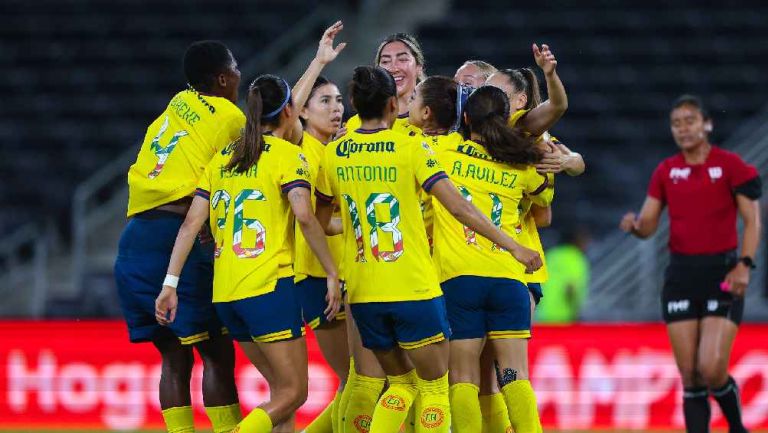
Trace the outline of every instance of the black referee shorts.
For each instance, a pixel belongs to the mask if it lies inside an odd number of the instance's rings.
[[[713,255],[687,255],[671,254],[670,263],[666,270],[661,302],[662,313],[665,323],[687,320],[698,319],[709,316],[725,317],[738,325],[742,320],[744,305],[744,300],[720,289],[720,285],[724,280],[726,275],[738,262],[737,255],[735,251]]]

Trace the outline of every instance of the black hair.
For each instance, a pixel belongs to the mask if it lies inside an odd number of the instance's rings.
[[[529,110],[534,108],[541,104],[541,97],[538,80],[533,70],[529,68],[521,68],[517,69],[507,69],[499,70],[499,72],[506,76],[517,92],[525,92],[527,99],[525,109]]]
[[[357,66],[354,71],[352,80],[349,85],[349,91],[353,106],[358,113],[361,119],[376,119],[382,117],[387,101],[398,94],[395,82],[391,75],[383,68],[376,66]]]
[[[456,121],[457,112],[456,108],[457,94],[457,83],[451,78],[443,76],[430,76],[420,84],[419,90],[421,95],[424,106],[429,107],[434,115],[436,126],[440,128],[452,128]]]
[[[686,105],[695,107],[699,110],[702,115],[704,121],[711,120],[710,114],[701,99],[701,98],[695,95],[688,94],[684,94],[676,99],[672,106],[672,110],[679,108]]]
[[[392,42],[399,41],[406,45],[416,61],[417,65],[422,66],[422,73],[417,78],[417,82],[423,81],[426,77],[426,65],[425,56],[422,48],[416,37],[410,34],[401,32],[392,34],[389,35],[382,40],[378,47],[375,59],[375,65],[378,66],[380,62],[382,52],[385,46]]]
[[[222,42],[214,40],[204,40],[192,43],[187,49],[185,53],[183,63],[184,71],[188,84],[199,91],[209,92],[213,89],[217,75],[223,72],[228,68],[232,61],[232,55],[229,49]]]
[[[532,164],[541,160],[542,152],[534,143],[533,139],[520,130],[509,126],[507,122],[510,114],[509,100],[503,91],[493,86],[481,86],[469,96],[465,109],[467,120],[467,130],[482,137],[482,144],[491,156],[496,160],[511,164]]]
[[[309,103],[309,100],[313,97],[317,89],[327,84],[336,84],[329,80],[325,77],[321,75],[322,76],[318,76],[314,83],[312,87],[309,95],[305,104],[306,107]]]
[[[230,161],[226,166],[226,170],[233,170],[238,173],[244,173],[257,163],[263,150],[263,134],[265,125],[275,126],[279,123],[280,113],[290,102],[290,87],[283,79],[274,75],[265,74],[257,77],[248,88],[246,115],[246,124],[244,133],[235,143]]]

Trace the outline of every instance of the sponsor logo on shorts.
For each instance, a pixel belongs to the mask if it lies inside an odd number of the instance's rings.
[[[370,428],[371,420],[371,416],[367,415],[359,415],[353,420],[353,424],[356,430],[361,433],[368,433]]]
[[[426,428],[430,429],[438,427],[442,425],[444,421],[445,417],[443,410],[437,407],[428,407],[423,410],[421,417],[421,424]]]
[[[707,310],[711,312],[713,312],[717,310],[719,306],[719,304],[718,300],[708,300],[707,305]]]
[[[667,307],[669,313],[687,312],[690,307],[690,300],[680,300],[678,301],[672,301],[668,302]]]
[[[385,396],[381,400],[381,405],[385,408],[392,410],[399,411],[405,411],[406,407],[405,403],[401,397],[394,395],[390,394]]]

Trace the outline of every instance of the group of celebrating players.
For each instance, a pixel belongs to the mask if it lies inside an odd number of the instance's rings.
[[[342,383],[334,399],[306,432],[448,432],[542,432],[535,396],[528,378],[527,349],[533,311],[542,296],[540,283],[547,279],[537,227],[550,225],[555,173],[577,175],[584,171],[583,159],[547,133],[567,109],[567,96],[556,71],[557,61],[547,45],[531,47],[545,80],[549,99],[542,103],[535,73],[527,68],[498,70],[483,61],[467,61],[453,77],[426,76],[424,55],[415,37],[401,33],[388,36],[379,46],[373,66],[357,66],[348,87],[349,99],[357,114],[343,124],[344,107],[338,86],[319,74],[345,47],[333,41],[344,26],[338,21],[324,32],[314,59],[294,87],[276,75],[261,75],[248,86],[245,114],[235,105],[241,76],[231,52],[218,41],[192,43],[183,59],[188,88],[175,95],[166,109],[149,127],[137,159],[129,172],[129,221],[121,240],[114,273],[132,342],[152,341],[163,358],[159,400],[169,432],[194,432],[189,386],[194,346],[204,362],[203,392],[205,407],[215,432],[294,432],[293,415],[306,399],[308,375],[304,326],[313,328],[322,352]],[[233,339],[269,383],[270,399],[243,417],[235,388]]]

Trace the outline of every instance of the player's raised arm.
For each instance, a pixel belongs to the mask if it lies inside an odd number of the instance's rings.
[[[549,99],[533,109],[519,121],[519,127],[530,133],[534,136],[538,136],[542,134],[552,127],[560,118],[564,114],[568,107],[568,101],[566,92],[563,84],[556,71],[557,61],[554,55],[550,50],[548,45],[544,44],[539,48],[537,44],[533,44],[532,48],[535,60],[537,64],[541,69],[545,77]]]
[[[335,47],[333,46],[335,37],[343,30],[343,23],[338,21],[326,29],[320,40],[316,54],[304,73],[292,89],[292,102],[294,107],[304,107],[311,93],[313,84],[325,66],[333,61],[345,47],[346,43],[342,42]],[[291,121],[297,121],[301,110],[296,110]]]

